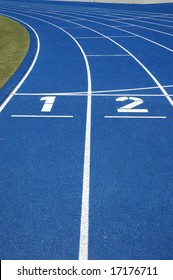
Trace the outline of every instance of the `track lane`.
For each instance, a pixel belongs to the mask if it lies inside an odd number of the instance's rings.
[[[48,114],[40,112],[43,105],[39,97],[26,95],[28,96],[13,96],[10,102],[1,113],[1,130],[4,126],[9,133],[3,132],[2,149],[4,153],[1,154],[1,165],[3,174],[1,184],[1,188],[3,188],[1,199],[2,203],[2,215],[1,224],[4,232],[8,232],[6,243],[4,239],[1,239],[1,255],[7,259],[77,259],[79,249],[80,227],[83,172],[83,162],[84,150],[87,97],[79,98],[67,96],[58,98],[55,103],[51,112],[53,116],[62,115],[74,115],[73,119],[62,118],[61,120],[46,118]],[[51,71],[57,74],[57,64],[60,70],[58,53],[53,41],[51,39],[56,34],[63,43],[63,53],[70,62],[73,63],[73,50],[75,53],[74,57],[79,56],[79,68],[75,70],[82,73],[85,84],[80,81],[79,86],[80,90],[86,89],[88,85],[85,63],[78,46],[68,39],[62,36],[67,37],[67,33],[53,29],[49,29],[49,25],[45,22],[27,18],[27,21],[32,23],[32,26],[39,31],[39,36],[41,41],[47,48],[42,48],[35,67],[25,83],[21,86],[20,90],[29,92],[36,91],[43,92],[43,97],[48,89],[58,78],[54,75],[49,76],[49,82],[44,78],[46,73],[49,73],[49,64],[46,64],[46,59],[51,65]],[[65,82],[69,79],[65,71],[63,77],[57,77]],[[39,119],[35,119],[27,118],[27,114],[33,115],[38,114]],[[55,89],[61,88],[56,81]],[[70,52],[66,50],[65,46],[70,47]],[[76,82],[79,79],[74,78],[76,89]],[[8,211],[4,214],[3,207]],[[68,83],[64,84],[69,90]],[[73,78],[76,73],[73,70]],[[18,15],[19,18],[26,18]],[[19,117],[14,119],[14,115]],[[26,117],[22,118],[23,113]],[[9,164],[9,157],[11,160]]]

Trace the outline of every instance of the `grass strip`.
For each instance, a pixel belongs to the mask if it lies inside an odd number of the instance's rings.
[[[21,64],[28,51],[30,43],[30,38],[28,32],[22,25],[15,21],[6,17],[2,16],[0,16],[0,90],[5,84],[12,76],[19,67]]]

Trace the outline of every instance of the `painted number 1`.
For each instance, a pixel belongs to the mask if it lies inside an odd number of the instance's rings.
[[[148,110],[147,109],[143,109],[135,108],[138,106],[142,104],[143,104],[144,101],[140,98],[134,97],[118,97],[116,100],[116,101],[121,102],[127,101],[128,100],[133,102],[128,103],[128,104],[121,107],[117,109],[118,112],[125,113],[148,113]]]
[[[45,101],[43,106],[41,110],[41,112],[49,112],[51,111],[56,97],[54,96],[47,96],[43,97],[39,100],[44,101]]]

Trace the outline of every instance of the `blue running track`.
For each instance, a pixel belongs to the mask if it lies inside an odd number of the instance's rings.
[[[30,50],[22,66],[0,93],[0,210],[0,259],[6,259],[109,260],[173,259],[173,143],[173,4],[147,5],[130,5],[60,2],[42,0],[33,2],[0,1],[0,13],[22,23],[28,30],[31,40]]]

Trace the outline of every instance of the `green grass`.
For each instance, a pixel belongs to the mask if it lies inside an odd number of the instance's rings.
[[[15,21],[10,19],[3,16],[0,16],[0,90],[15,72],[18,68],[22,62],[29,48],[30,40],[29,35],[27,31],[22,25]]]

